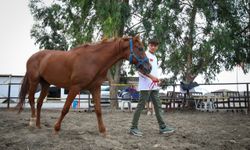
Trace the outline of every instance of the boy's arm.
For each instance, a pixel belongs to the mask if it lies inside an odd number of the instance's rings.
[[[145,76],[149,78],[154,82],[159,82],[159,79],[156,77],[150,74],[142,74]]]

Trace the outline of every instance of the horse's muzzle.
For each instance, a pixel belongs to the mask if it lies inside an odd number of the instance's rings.
[[[152,69],[152,68],[151,64],[143,64],[145,65],[141,65],[141,68],[140,66],[139,71],[143,73],[144,74],[150,74],[150,73]]]

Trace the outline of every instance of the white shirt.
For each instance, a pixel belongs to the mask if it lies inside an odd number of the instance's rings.
[[[157,86],[157,83],[153,83],[153,81],[151,79],[139,72],[139,82],[138,89],[139,91],[144,90],[159,90],[159,86]],[[146,51],[146,54],[148,58],[151,65],[152,65],[152,69],[150,73],[152,75],[158,78],[158,70],[157,57],[153,54],[148,51]]]

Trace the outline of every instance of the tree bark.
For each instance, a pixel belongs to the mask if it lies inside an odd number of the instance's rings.
[[[112,69],[113,70],[109,69],[107,77],[109,81],[110,87],[110,101],[111,109],[114,110],[118,108],[118,99],[117,94],[118,88],[117,83],[119,83],[121,75],[120,74],[121,67],[122,63],[122,61],[117,62],[113,67]]]
[[[189,32],[186,43],[187,52],[187,56],[186,60],[187,60],[186,72],[184,77],[184,81],[188,84],[190,84],[194,80],[197,75],[196,76],[193,70],[192,71],[193,65],[193,51],[195,32],[195,19],[197,11],[197,8],[195,2],[192,8],[192,10],[190,14],[190,18],[188,26],[189,28]],[[193,101],[187,100],[187,103],[188,108],[194,109],[195,107],[192,102]],[[185,96],[185,100],[183,101],[186,101],[186,99],[190,99],[190,95],[188,91]],[[185,104],[186,102],[184,102],[184,106]]]
[[[190,17],[189,23],[188,28],[189,26],[189,31],[190,31],[186,40],[187,40],[186,42],[187,46],[186,44],[187,52],[187,64],[186,73],[184,78],[185,82],[189,83],[193,81],[196,76],[192,71],[193,65],[193,54],[192,50],[194,45],[193,46],[194,41],[195,27],[195,19],[197,11],[197,8],[195,4],[194,5],[191,12]]]
[[[118,88],[117,84],[119,83],[121,76],[120,72],[121,72],[122,61],[119,61],[114,65],[112,69],[109,69],[107,77],[109,81],[110,85],[110,94],[111,102],[110,100],[111,109],[113,110],[118,109],[118,100],[117,98]],[[125,22],[127,18],[123,19],[121,18],[122,20],[120,28],[118,30],[118,36],[121,37],[123,36],[124,32],[124,30]],[[125,3],[128,7],[129,5],[129,0],[122,0],[122,3]],[[123,15],[122,9],[120,13],[122,13]],[[126,10],[129,11],[129,9]]]

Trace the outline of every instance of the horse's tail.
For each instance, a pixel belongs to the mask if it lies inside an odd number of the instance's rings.
[[[22,111],[24,103],[25,103],[25,99],[28,92],[29,86],[29,82],[27,72],[26,73],[22,81],[21,90],[20,88],[19,97],[19,101],[17,105],[17,108],[19,108],[19,112],[17,113],[20,113]]]

